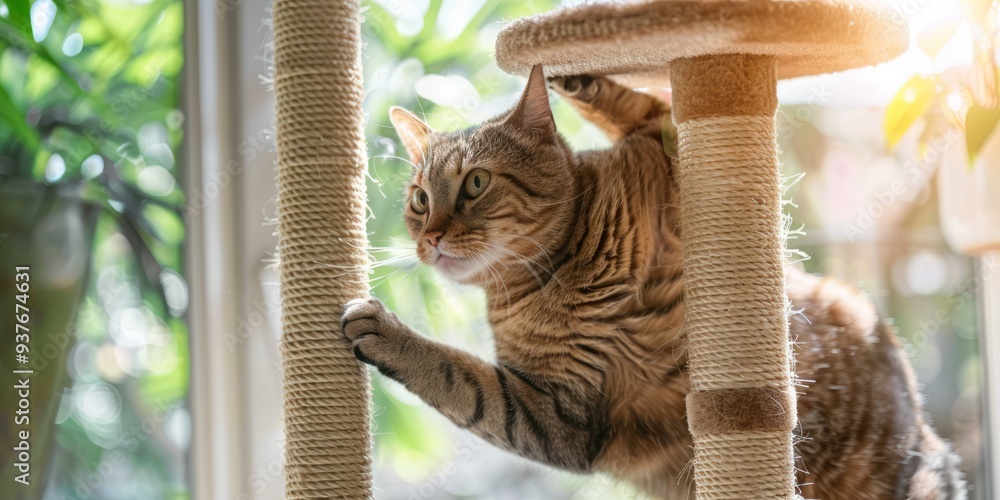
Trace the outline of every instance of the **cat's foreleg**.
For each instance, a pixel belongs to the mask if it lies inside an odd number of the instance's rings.
[[[406,325],[374,297],[348,302],[342,321],[344,333],[358,359],[377,368],[382,374],[399,382],[458,425],[499,446],[536,461],[579,472],[588,471],[608,440],[609,432],[599,394],[587,394],[579,389],[552,385],[503,364],[494,365],[462,351],[424,337]]]
[[[624,87],[605,77],[599,76],[577,75],[549,78],[549,85],[557,93],[564,97],[587,119],[602,129],[611,139],[615,140],[641,129],[655,130],[660,127],[665,116],[669,119],[670,108],[665,102],[651,95]]]

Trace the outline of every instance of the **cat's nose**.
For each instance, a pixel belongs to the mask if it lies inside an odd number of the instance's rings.
[[[429,231],[424,233],[424,235],[427,240],[432,246],[436,247],[440,239],[444,235],[444,231]]]

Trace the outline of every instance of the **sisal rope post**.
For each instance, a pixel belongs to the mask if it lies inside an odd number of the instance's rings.
[[[715,55],[676,59],[670,66],[679,146],[680,222],[684,248],[685,295],[690,391],[687,400],[689,426],[694,438],[694,468],[697,499],[792,498],[795,494],[792,430],[796,422],[796,397],[793,389],[784,274],[784,238],[779,165],[776,152],[775,115],[777,107],[775,57],[754,55]]]
[[[363,131],[360,16],[359,0],[275,0],[273,14],[278,160],[280,273],[282,305],[282,351],[284,383],[286,498],[371,498],[370,387],[366,370],[354,357],[338,330],[344,303],[368,294],[364,178],[366,155]]]

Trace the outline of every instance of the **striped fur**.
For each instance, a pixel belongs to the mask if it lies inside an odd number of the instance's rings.
[[[691,442],[683,402],[688,389],[683,342],[683,273],[675,203],[677,186],[660,137],[668,106],[648,95],[630,91],[602,78],[579,77],[553,80],[552,86],[616,141],[610,150],[573,153],[554,131],[545,84],[537,67],[517,108],[474,129],[456,133],[433,133],[413,115],[394,109],[393,120],[416,164],[406,197],[421,189],[429,195],[429,209],[421,215],[408,202],[405,217],[420,258],[455,280],[485,288],[498,359],[493,364],[419,335],[372,298],[350,303],[344,318],[344,330],[358,357],[404,385],[457,424],[496,445],[533,460],[575,472],[604,471],[631,482],[655,498],[687,498],[691,492]],[[796,311],[791,320],[791,337],[798,343],[797,370],[804,386],[799,401],[801,428],[799,484],[805,498],[964,498],[964,488],[954,455],[923,420],[911,369],[893,334],[878,323],[872,305],[860,294],[837,283],[788,270],[788,292]],[[474,169],[487,169],[492,180],[481,195],[472,199],[461,186]],[[444,231],[435,247],[425,236],[432,231]]]

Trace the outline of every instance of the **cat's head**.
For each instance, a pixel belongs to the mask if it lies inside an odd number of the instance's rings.
[[[566,240],[572,223],[576,196],[580,188],[571,152],[556,131],[541,66],[535,66],[519,103],[511,110],[475,128],[458,132],[435,132],[414,114],[395,106],[390,111],[390,118],[414,165],[413,174],[405,190],[404,217],[409,234],[417,244],[417,255],[424,262],[457,282],[490,286],[499,275],[526,271],[529,263],[546,267],[550,258]]]

